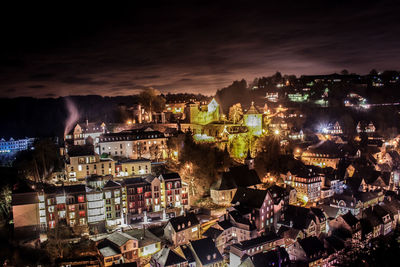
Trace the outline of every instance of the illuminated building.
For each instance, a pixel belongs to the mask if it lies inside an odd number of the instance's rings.
[[[75,126],[73,130],[65,136],[66,141],[73,141],[74,146],[75,145],[96,144],[100,141],[99,140],[100,135],[104,134],[106,130],[106,126],[104,122],[102,123],[89,123],[86,119],[86,123],[79,123]]]
[[[114,232],[97,245],[104,267],[109,266],[123,262],[135,262],[138,258],[138,240],[127,234],[123,232]]]
[[[105,205],[106,219],[106,223],[108,227],[117,226],[115,225],[120,225],[124,222],[123,209],[124,205],[126,209],[125,203],[123,203],[122,194],[122,187],[120,183],[110,180],[104,185],[103,189]]]
[[[322,133],[326,134],[337,135],[343,134],[342,128],[341,127],[339,123],[340,122],[335,122],[335,124],[330,124],[322,129]]]
[[[261,135],[262,133],[262,114],[258,111],[254,105],[254,102],[252,102],[250,107],[248,111],[244,114],[243,119],[244,125],[248,127],[251,132],[255,135]]]
[[[377,130],[376,129],[373,123],[371,122],[367,125],[364,127],[362,127],[362,123],[360,122],[358,122],[356,130],[357,130],[357,133],[362,133],[360,132],[369,133],[373,133]]]
[[[183,257],[178,254],[171,249],[166,247],[165,247],[152,256],[150,266],[153,267],[159,267],[178,266],[188,266],[188,261]]]
[[[35,239],[39,237],[40,228],[46,229],[46,212],[44,203],[39,204],[39,199],[38,192],[27,186],[23,188],[19,187],[12,191],[12,199],[11,203],[12,207],[13,222],[14,228],[14,237],[19,238],[31,237]]]
[[[11,138],[7,141],[3,138],[0,141],[0,155],[3,154],[13,154],[17,152],[30,149],[33,146],[34,138],[15,139]]]
[[[240,213],[243,218],[250,218],[259,232],[263,232],[265,229],[269,229],[273,227],[274,221],[274,204],[271,196],[268,190],[264,190],[245,188],[238,188],[232,201],[232,205],[236,205],[234,208]]]
[[[193,213],[187,213],[187,214],[171,218],[167,224],[164,228],[164,237],[169,241],[175,246],[186,244],[191,240],[195,240],[200,238],[200,224],[195,214]]]
[[[147,159],[137,159],[135,160],[128,159],[124,160],[120,160],[115,164],[116,172],[115,170],[116,176],[117,177],[125,177],[138,176],[148,174],[152,173],[151,172],[151,161]]]
[[[93,175],[108,175],[115,176],[115,161],[111,159],[101,159],[99,155],[94,153],[92,146],[74,146],[69,148],[68,154],[67,161],[65,165],[65,169],[67,176],[68,182],[83,182],[86,177]]]
[[[318,166],[322,168],[327,167],[331,167],[336,169],[338,165],[340,160],[344,156],[340,144],[337,144],[331,141],[322,141],[316,145],[308,147],[301,155],[301,159],[305,164]]]
[[[100,136],[99,147],[99,155],[105,154],[133,159],[143,158],[152,159],[162,159],[166,157],[165,152],[167,138],[161,132],[153,130],[152,128],[141,128],[143,129],[128,130],[117,133],[111,133]]]
[[[53,186],[45,188],[43,192],[39,194],[40,203],[44,204],[46,215],[46,225],[47,229],[53,229],[56,227],[60,220],[66,220],[67,224],[72,227],[75,226],[79,226],[83,227],[87,225],[88,221],[87,216],[86,185],[70,185],[72,186],[57,187]],[[39,211],[41,216],[42,211]],[[43,225],[44,227],[44,220]]]
[[[265,97],[268,101],[273,102],[277,102],[279,97],[279,93],[277,92],[267,92]]]
[[[196,260],[196,266],[202,267],[215,266],[223,266],[224,264],[224,260],[222,256],[217,249],[215,245],[215,244],[211,238],[203,238],[205,239],[193,240],[195,241],[190,241],[189,246],[193,255]]]
[[[204,125],[208,124],[212,122],[216,122],[220,120],[220,110],[219,105],[216,101],[215,99],[212,99],[210,103],[207,105],[202,107],[197,103],[193,102],[189,102],[186,106],[185,110],[186,118],[189,122],[191,124],[195,124]]]
[[[297,193],[297,197],[300,201],[305,202],[312,201],[310,202],[318,201],[321,195],[322,175],[316,171],[314,166],[305,166],[302,168],[297,168],[299,169],[289,171],[286,175],[284,183],[296,189]]]
[[[261,182],[254,168],[254,159],[250,157],[246,159],[248,165],[243,165],[229,168],[229,171],[223,173],[221,179],[216,182],[210,189],[211,197],[214,203],[219,204],[226,205],[230,204],[235,194],[238,187],[245,187],[243,188],[258,186]]]
[[[309,97],[309,94],[307,93],[292,93],[287,95],[289,96],[288,97],[290,101],[295,102],[307,102]]]

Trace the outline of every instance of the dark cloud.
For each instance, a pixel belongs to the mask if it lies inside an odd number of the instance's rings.
[[[29,88],[44,88],[47,86],[43,85],[33,85],[29,86]]]
[[[255,76],[270,75],[278,70],[288,74],[319,74],[337,72],[344,68],[352,72],[366,73],[371,69],[398,69],[400,60],[400,22],[398,18],[400,7],[396,1],[293,1],[284,0],[277,2],[228,1],[175,2],[161,3],[158,7],[141,5],[123,6],[111,5],[94,12],[73,7],[51,12],[31,10],[22,13],[20,9],[2,18],[4,31],[0,53],[0,96],[30,95],[43,97],[47,94],[63,95],[91,93],[105,95],[130,94],[144,88],[153,87],[165,92],[191,91],[212,94],[219,88],[227,86],[234,80],[245,78],[251,81]],[[39,81],[43,88],[28,88]],[[7,92],[7,88],[16,88],[14,92]]]

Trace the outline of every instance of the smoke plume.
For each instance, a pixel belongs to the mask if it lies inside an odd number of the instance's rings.
[[[66,121],[65,131],[64,132],[64,138],[70,132],[74,125],[78,120],[79,118],[79,114],[78,110],[76,106],[72,100],[68,98],[65,98],[67,110],[68,110],[68,117]]]

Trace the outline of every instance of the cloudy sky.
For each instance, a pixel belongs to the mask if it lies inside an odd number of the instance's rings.
[[[54,97],[66,95],[127,95],[136,93],[145,87],[154,87],[163,92],[190,92],[210,94],[238,79],[252,80],[256,77],[270,75],[277,71],[287,74],[320,74],[338,72],[343,69],[359,73],[367,73],[372,69],[400,69],[400,5],[393,1],[280,1],[246,1],[192,1],[164,1],[160,4],[147,5],[79,6],[66,5],[50,6],[18,6],[3,8],[0,20],[1,39],[0,50],[0,97],[32,96],[37,97]]]

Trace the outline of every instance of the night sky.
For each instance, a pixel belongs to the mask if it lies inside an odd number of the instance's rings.
[[[26,6],[2,7],[0,18],[1,41],[0,60],[0,97],[32,96],[37,97],[56,97],[66,95],[125,95],[134,94],[146,87],[154,87],[163,92],[199,92],[205,94],[214,94],[217,89],[227,86],[234,80],[245,78],[251,82],[255,77],[267,76],[279,71],[285,74],[321,74],[339,72],[343,69],[363,74],[368,73],[373,67],[379,70],[390,69],[400,69],[400,5],[395,1],[264,1],[260,3],[247,1],[222,1],[217,4],[212,1],[173,1],[145,6],[131,5],[84,6]]]

